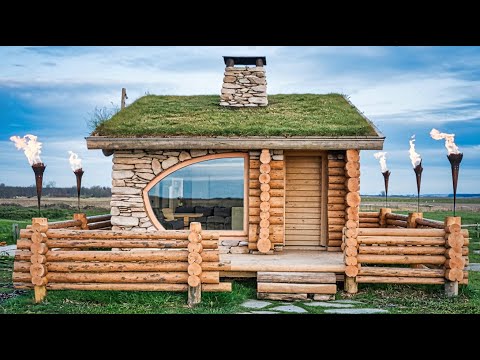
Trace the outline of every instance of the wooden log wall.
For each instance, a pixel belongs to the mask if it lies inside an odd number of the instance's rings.
[[[259,251],[262,253],[268,253],[272,250],[279,251],[283,250],[284,240],[285,175],[285,165],[282,151],[263,149],[260,153],[250,152],[249,167],[249,232],[248,239],[249,243],[248,248],[253,251]],[[257,246],[261,239],[261,249]]]
[[[466,284],[468,275],[461,266],[463,257],[468,254],[468,248],[463,249],[460,245],[461,241],[458,235],[452,237],[452,244],[457,246],[456,250],[461,249],[460,253],[449,253],[450,249],[445,245],[448,240],[448,229],[418,228],[360,228],[357,235],[359,272],[356,278],[356,283],[397,283],[420,284],[445,284],[445,277],[451,275],[446,270],[450,263],[450,256],[456,257],[453,266],[458,266],[459,271],[454,271],[454,276],[461,278],[460,283]],[[458,229],[464,245],[466,232],[460,230],[460,226],[453,229]]]
[[[92,229],[111,229],[111,215],[109,214],[93,216],[88,217],[83,213],[78,213],[73,215],[73,220],[70,220],[51,222],[48,223],[49,229],[63,229],[67,228],[72,229]],[[27,229],[31,229],[31,225],[27,225]]]
[[[380,218],[380,213],[378,212],[359,212],[359,223],[360,227],[367,228],[375,228],[380,227],[380,222],[379,224]]]
[[[341,252],[342,236],[342,232],[346,219],[346,212],[345,197],[347,189],[345,165],[345,151],[329,151],[327,156],[328,158],[328,187],[327,208],[328,234],[327,251]]]
[[[345,217],[346,222],[343,235],[344,243],[343,249],[344,253],[345,269],[345,288],[348,293],[357,293],[357,285],[355,279],[359,270],[358,257],[358,243],[357,239],[360,222],[359,212],[360,200],[360,162],[359,151],[354,149],[348,149],[346,153],[345,171],[346,179],[345,183],[347,188],[345,199],[346,206]]]
[[[182,291],[189,291],[189,305],[195,305],[200,299],[200,291],[231,291],[231,283],[219,283],[219,270],[218,233],[206,231],[201,233],[201,223],[192,223],[190,231],[161,231],[149,233],[138,233],[127,231],[86,230],[64,229],[49,229],[46,219],[34,219],[32,227],[21,231],[21,237],[17,243],[13,277],[14,287],[23,289],[35,287],[36,299],[43,299],[45,290],[67,289],[102,290]],[[128,248],[133,251],[112,250]]]
[[[445,230],[445,255],[447,259],[444,264],[446,284],[445,285],[445,292],[447,296],[454,296],[458,295],[458,283],[464,279],[465,260],[463,256],[463,251],[465,244],[465,239],[461,229],[461,217],[446,217],[444,222]],[[466,247],[467,257],[468,255],[468,247]]]

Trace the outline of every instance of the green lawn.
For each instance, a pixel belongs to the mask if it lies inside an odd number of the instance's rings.
[[[92,135],[119,137],[138,137],[184,135],[190,136],[353,136],[376,135],[375,131],[356,109],[349,104],[342,95],[336,94],[319,95],[315,94],[291,94],[287,95],[272,95],[268,97],[269,105],[265,107],[247,108],[227,108],[219,105],[220,95],[184,96],[160,96],[150,95],[142,97],[97,127]]]

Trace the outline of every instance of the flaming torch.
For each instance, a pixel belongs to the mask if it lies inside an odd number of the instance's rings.
[[[80,210],[80,206],[81,184],[81,180],[84,173],[82,166],[81,160],[75,152],[69,151],[68,153],[70,154],[69,161],[72,169],[76,177],[77,190],[78,206],[79,212]]]
[[[38,211],[40,217],[40,207],[42,191],[43,175],[46,167],[43,163],[40,158],[42,143],[37,141],[37,136],[28,134],[21,138],[18,136],[13,136],[9,139],[14,142],[17,149],[19,150],[23,150],[34,172],[35,176],[37,197],[38,203]]]
[[[451,165],[453,188],[454,202],[453,209],[454,217],[456,214],[456,196],[460,164],[463,158],[463,153],[460,152],[458,146],[454,142],[455,134],[442,133],[437,130],[433,128],[430,133],[430,135],[433,139],[438,140],[445,139],[445,146],[448,153],[447,157]]]
[[[391,173],[388,169],[386,162],[386,158],[387,152],[378,152],[374,154],[374,157],[379,161],[382,173],[384,178],[385,192],[385,206],[388,207],[388,189],[389,177]]]
[[[409,153],[409,154],[414,171],[416,176],[417,188],[417,212],[419,212],[420,193],[421,183],[421,177],[423,169],[421,156],[415,151],[415,135],[413,135],[409,141],[410,146]]]

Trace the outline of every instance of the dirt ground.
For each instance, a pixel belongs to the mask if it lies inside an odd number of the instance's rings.
[[[66,204],[73,207],[77,207],[77,198],[71,197],[42,197],[41,201],[43,205],[62,204]],[[93,207],[109,209],[111,198],[81,198],[81,206],[93,206]],[[16,204],[27,207],[32,206],[37,206],[37,198],[35,197],[28,198],[24,198],[8,199],[0,199],[0,204]]]

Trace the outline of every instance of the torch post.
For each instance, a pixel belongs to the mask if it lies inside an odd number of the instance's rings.
[[[43,183],[43,174],[45,170],[46,166],[42,163],[37,163],[32,165],[32,169],[33,169],[35,175],[36,187],[38,206],[38,211],[40,217],[41,198]]]
[[[78,209],[80,212],[80,204],[81,186],[81,182],[84,172],[82,168],[75,170],[74,173],[76,177],[77,193],[78,205]]]
[[[453,212],[454,218],[456,215],[456,196],[458,180],[459,172],[459,167],[461,162],[463,158],[463,153],[457,153],[459,154],[452,153],[448,155],[447,156],[447,157],[451,165],[452,178],[454,199]]]
[[[420,197],[421,179],[423,169],[421,161],[416,167],[415,165],[414,171],[416,176],[417,190],[417,212],[420,212],[419,207]]]
[[[387,171],[383,172],[382,173],[384,178],[385,192],[385,206],[387,209],[388,205],[388,191],[389,177],[391,173],[388,169]]]

